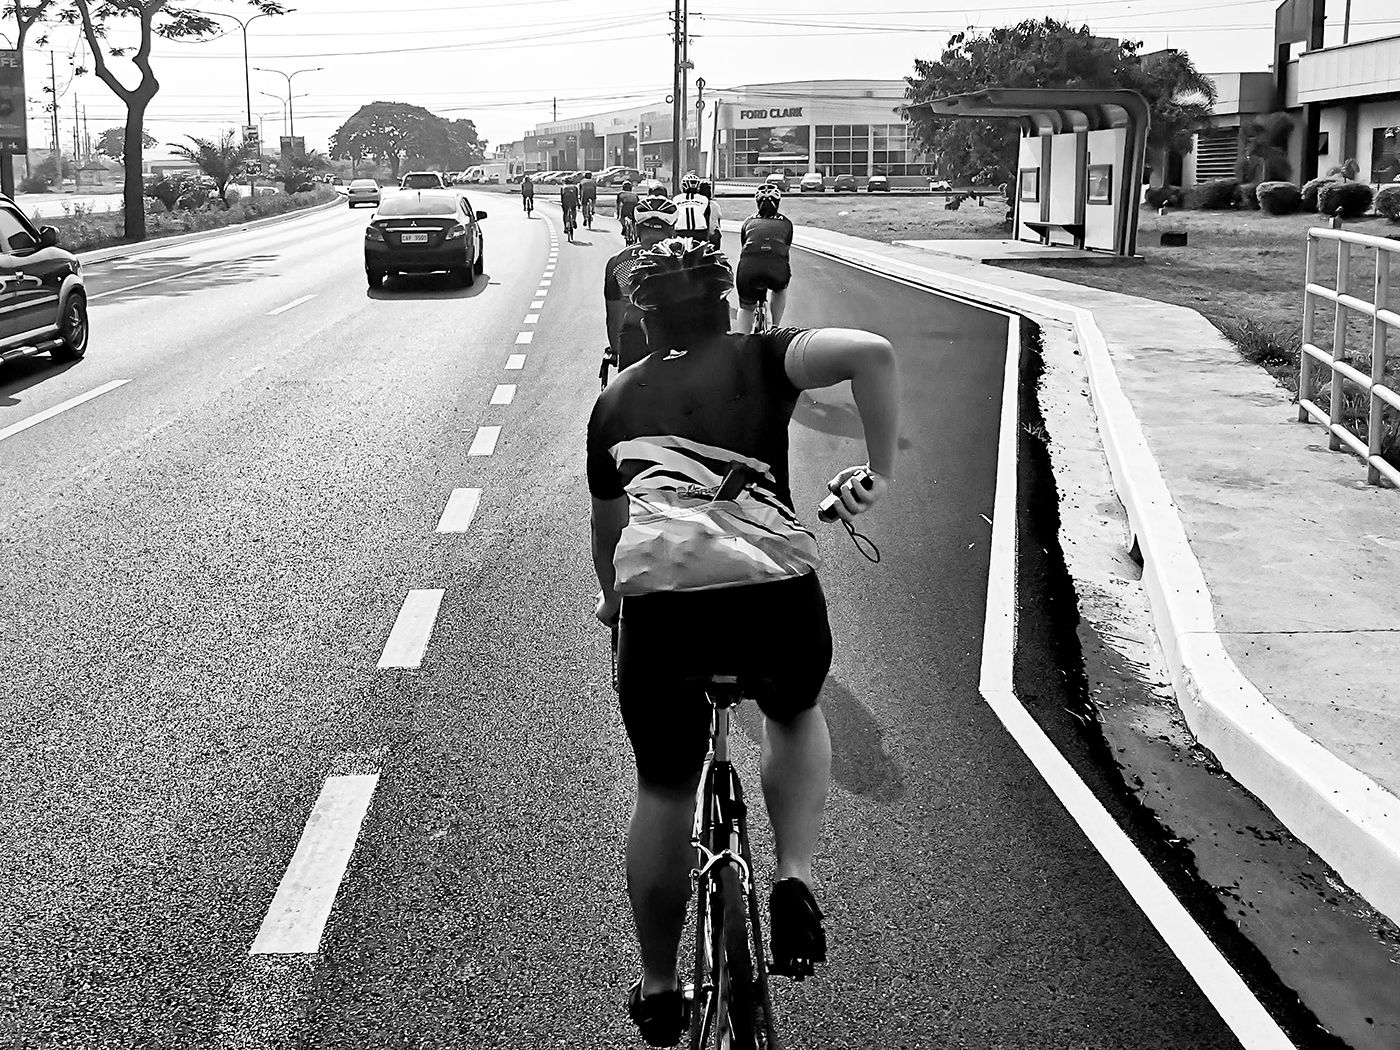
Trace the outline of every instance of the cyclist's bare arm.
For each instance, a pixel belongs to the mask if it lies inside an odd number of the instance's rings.
[[[615,588],[614,552],[629,518],[628,499],[624,496],[606,501],[591,496],[591,529],[593,562],[600,587],[599,601],[595,613],[602,622],[610,623],[615,619],[620,606],[620,599]]]
[[[606,323],[609,345],[615,354],[620,353],[620,338],[622,323],[625,312],[625,304],[621,299],[615,300],[605,299]]]
[[[871,509],[883,495],[893,478],[897,446],[900,384],[895,356],[889,341],[878,335],[863,330],[827,328],[804,333],[790,344],[785,357],[785,372],[798,389],[816,389],[849,380],[866,439],[868,466],[846,468],[828,483],[828,488],[842,498],[836,514],[844,520]],[[869,488],[856,482],[868,470],[871,475]]]

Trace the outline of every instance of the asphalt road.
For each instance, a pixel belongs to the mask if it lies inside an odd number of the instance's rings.
[[[546,297],[535,292],[549,253],[551,205],[526,221],[510,199],[485,195],[486,278],[464,291],[443,278],[402,279],[367,293],[359,244],[367,212],[327,211],[261,230],[87,267],[94,336],[87,360],[63,369],[32,359],[0,370],[0,429],[117,379],[128,383],[0,441],[0,540],[5,577],[4,718],[0,720],[0,1040],[27,1047],[619,1047],[637,1045],[620,1004],[637,966],[623,889],[622,840],[631,787],[630,758],[610,689],[606,635],[593,620],[582,446],[603,337],[602,265],[621,246],[611,219],[561,249]],[[1239,1045],[978,695],[1006,321],[833,263],[801,256],[788,320],[871,327],[894,341],[906,383],[899,487],[867,526],[884,559],[871,566],[836,528],[821,534],[837,656],[824,698],[837,758],[818,888],[827,913],[832,962],[818,979],[776,991],[790,1047],[1216,1048]],[[316,955],[248,954],[328,777],[377,773],[380,778]],[[793,495],[811,517],[829,474],[864,457],[849,395],[830,389],[804,399],[792,427]],[[445,592],[420,668],[376,667],[406,594],[418,588]],[[480,487],[481,503],[466,533],[435,532],[450,493]],[[757,798],[753,711],[735,742],[744,780]],[[482,426],[502,426],[492,455],[467,455]],[[512,404],[489,404],[499,384],[517,385]]]

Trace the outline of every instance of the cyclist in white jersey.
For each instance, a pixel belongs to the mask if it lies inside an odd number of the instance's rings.
[[[700,193],[700,180],[694,171],[685,174],[681,181],[681,193],[673,197],[677,210],[676,235],[697,240],[709,240],[711,227],[710,211],[711,205],[710,199]]]

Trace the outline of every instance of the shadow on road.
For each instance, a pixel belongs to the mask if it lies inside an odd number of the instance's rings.
[[[192,262],[188,257],[165,257],[145,261],[135,260],[88,280],[89,297],[107,302],[121,301],[129,297],[149,298],[157,296],[186,296],[203,290],[275,276],[265,265],[278,261],[278,255],[262,254],[201,264]]]
[[[387,278],[379,289],[366,289],[367,298],[378,300],[432,300],[473,298],[481,294],[493,283],[488,272],[476,277],[472,286],[465,288],[459,285],[455,277],[446,273],[416,274],[404,274]]]
[[[798,399],[792,418],[798,424],[823,433],[863,440],[864,432],[859,416],[852,406],[818,401],[805,392]],[[898,447],[902,450],[912,447],[912,443],[901,436],[898,440]]]
[[[21,400],[14,395],[63,374],[80,362],[56,363],[46,354],[35,357],[22,358],[0,365],[0,407],[9,407],[21,404]]]

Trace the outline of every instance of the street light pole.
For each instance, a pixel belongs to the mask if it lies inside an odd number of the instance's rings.
[[[295,137],[294,118],[294,108],[291,103],[292,98],[305,96],[292,96],[292,80],[295,76],[305,72],[320,71],[325,67],[316,67],[296,70],[289,74],[283,71],[261,67],[252,67],[262,71],[273,72],[283,76],[287,81],[287,94],[290,131],[289,135]]]

